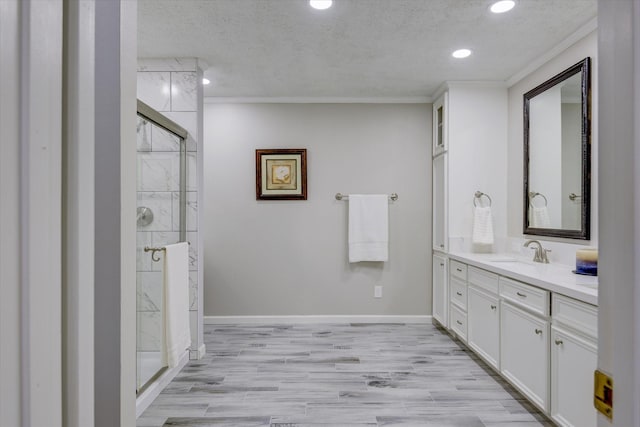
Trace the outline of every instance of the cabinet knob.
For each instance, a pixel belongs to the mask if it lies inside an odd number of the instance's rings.
[[[443,267],[444,267],[444,263],[440,263],[440,266]]]
[[[455,269],[459,272],[462,272],[462,269],[458,268]]]
[[[463,324],[461,321],[457,320],[456,319],[456,323],[460,325],[464,325]]]
[[[497,306],[496,305],[492,305],[490,306],[492,310],[496,310]]]
[[[556,339],[555,342],[556,345],[562,345],[563,343],[564,342],[560,339]]]
[[[457,292],[455,293],[459,296],[460,296],[464,295],[460,292]]]
[[[517,295],[523,298],[526,298],[527,296],[528,295],[518,292],[516,292]]]
[[[442,248],[444,248],[444,244],[442,244],[438,245]]]
[[[536,327],[535,332],[537,335],[540,335],[544,332],[540,329],[537,329]]]

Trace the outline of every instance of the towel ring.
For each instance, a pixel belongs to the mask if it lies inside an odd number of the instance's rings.
[[[545,208],[548,204],[547,198],[541,193],[531,191],[533,192],[529,192],[529,205],[532,207],[534,207],[533,203],[533,199],[538,196],[542,197],[544,200],[544,206]]]
[[[476,202],[479,198],[480,200],[482,196],[485,196],[489,201],[489,208],[492,204],[492,200],[491,197],[487,194],[479,191],[475,191],[475,196],[473,200],[474,207],[476,207],[478,206]]]

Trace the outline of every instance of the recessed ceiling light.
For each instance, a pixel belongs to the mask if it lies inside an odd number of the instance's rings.
[[[452,56],[455,58],[465,58],[471,55],[471,50],[467,49],[458,49],[452,53]]]
[[[498,14],[499,13],[503,13],[508,11],[512,9],[515,5],[515,1],[511,0],[501,0],[493,4],[490,8],[491,12]]]
[[[210,84],[210,80],[206,78],[203,78],[202,80],[202,84],[205,85],[206,85]]]
[[[333,0],[309,0],[309,2],[310,6],[314,8],[314,9],[323,10],[330,8],[332,5]]]

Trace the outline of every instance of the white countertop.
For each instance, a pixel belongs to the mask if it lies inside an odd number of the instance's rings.
[[[508,254],[492,254],[449,252],[449,258],[520,281],[594,305],[598,305],[598,277],[572,274],[574,267],[565,265],[536,263]]]

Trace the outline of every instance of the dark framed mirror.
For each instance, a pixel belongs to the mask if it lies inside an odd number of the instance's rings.
[[[590,236],[591,132],[591,104],[590,58],[588,57],[524,94],[524,127],[523,234],[589,240]]]

